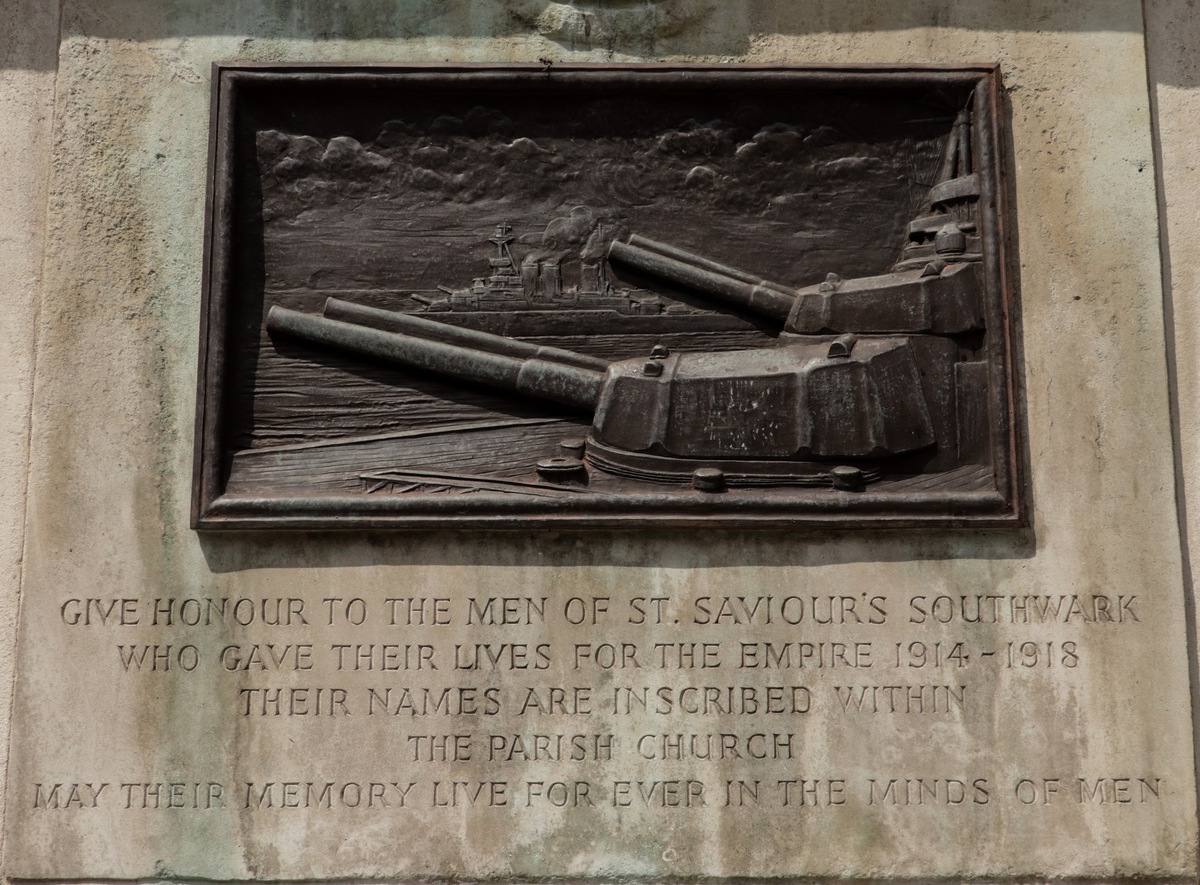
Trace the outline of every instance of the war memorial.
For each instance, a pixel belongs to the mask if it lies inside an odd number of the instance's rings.
[[[0,736],[4,740],[1,873],[10,882],[751,883],[782,882],[1195,883],[1198,873],[1197,692],[1200,682],[1192,539],[1200,535],[1200,171],[1200,15],[1188,0],[898,3],[719,0],[460,0],[446,1],[10,0],[0,11],[0,125],[4,378],[0,409]]]

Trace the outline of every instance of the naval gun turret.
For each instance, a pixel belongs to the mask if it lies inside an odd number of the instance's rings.
[[[875,461],[925,448],[935,442],[933,425],[922,394],[918,366],[903,337],[880,337],[865,341],[846,334],[827,341],[798,341],[777,347],[715,353],[673,353],[658,345],[647,357],[609,362],[575,352],[539,346],[403,314],[329,299],[322,317],[273,306],[267,316],[268,331],[565,406],[594,416],[586,453],[589,464],[608,473],[649,481],[685,483],[698,468],[720,469],[730,485],[820,484],[832,482],[832,467],[860,463],[859,472],[866,481],[877,475]]]

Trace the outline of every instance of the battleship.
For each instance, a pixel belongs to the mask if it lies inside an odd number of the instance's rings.
[[[580,259],[580,284],[570,287],[563,286],[563,255],[541,256],[536,252],[528,253],[518,266],[511,249],[514,239],[511,225],[502,221],[488,241],[495,246],[497,252],[488,259],[489,275],[473,279],[469,287],[457,289],[439,285],[440,297],[414,294],[410,297],[428,312],[480,312],[582,310],[602,310],[630,316],[655,316],[665,311],[663,299],[653,295],[636,296],[627,289],[616,289],[609,279],[604,258]]]

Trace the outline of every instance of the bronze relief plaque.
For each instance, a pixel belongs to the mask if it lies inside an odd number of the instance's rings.
[[[543,66],[218,66],[214,73],[211,190],[200,364],[193,523],[197,528],[449,526],[796,525],[1019,525],[1025,516],[1018,461],[998,71],[993,68],[885,69],[550,65]]]

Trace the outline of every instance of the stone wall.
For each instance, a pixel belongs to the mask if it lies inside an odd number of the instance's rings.
[[[1019,704],[993,708],[951,741],[960,772],[998,758],[997,780],[1155,775],[1171,785],[1156,814],[1031,813],[1019,803],[937,832],[904,820],[872,839],[859,828],[813,822],[804,862],[813,875],[1195,877],[1196,803],[1190,698],[1195,664],[1190,539],[1195,539],[1198,428],[1200,255],[1195,244],[1200,31],[1190,0],[1067,2],[766,2],[698,0],[627,2],[174,2],[19,0],[0,9],[0,190],[5,208],[0,264],[6,307],[0,331],[6,369],[0,392],[0,709],[8,710],[18,644],[17,719],[4,869],[24,877],[268,876],[402,875],[400,866],[372,866],[369,843],[336,849],[338,832],[318,831],[302,862],[272,855],[242,826],[144,819],[119,854],[102,828],[49,845],[39,822],[24,823],[33,735],[64,778],[77,745],[99,771],[109,753],[134,779],[189,767],[216,771],[230,747],[253,755],[253,741],[222,717],[219,697],[144,683],[109,684],[88,674],[90,655],[111,655],[111,641],[77,641],[57,615],[66,597],[347,596],[478,591],[493,596],[671,595],[680,598],[795,591],[817,596],[880,591],[896,601],[958,595],[1137,597],[1138,623],[1088,636],[1086,669],[1004,687]],[[1007,93],[1008,163],[1017,223],[1020,406],[1026,417],[1032,528],[1018,531],[734,533],[198,534],[188,529],[211,65],[215,61],[536,61],[702,61],[727,63],[1000,62]],[[663,856],[611,871],[616,875],[666,876],[742,869],[740,839],[724,831],[708,846],[682,838],[683,861]],[[943,771],[938,747],[897,726],[901,750],[881,745],[855,771]],[[522,874],[597,873],[598,864],[549,855]],[[182,838],[193,848],[156,868],[156,846]],[[814,738],[816,768],[836,757],[836,748]],[[478,833],[481,862],[500,849]],[[997,643],[1014,637],[1000,627],[980,634]],[[467,876],[487,873],[462,857]]]

